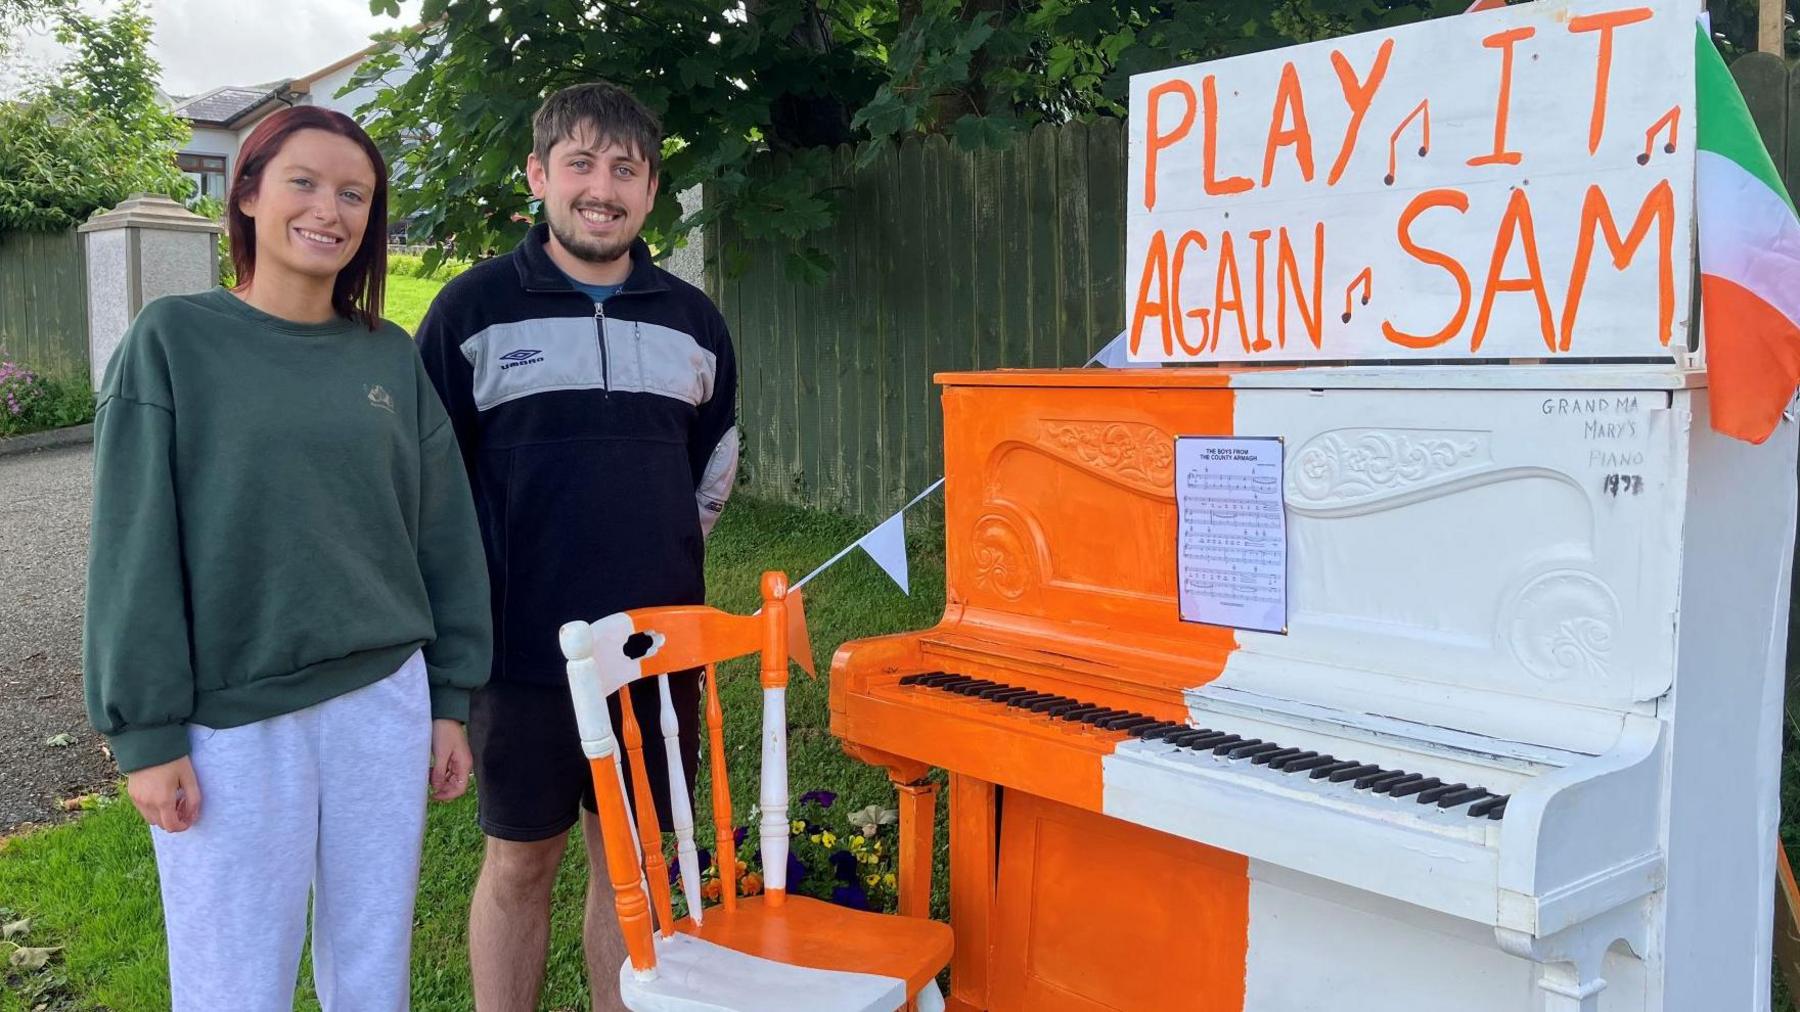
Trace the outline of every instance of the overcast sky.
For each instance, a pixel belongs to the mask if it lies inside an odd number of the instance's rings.
[[[411,23],[419,8],[419,0],[401,0],[402,20],[369,15],[367,0],[147,0],[145,6],[155,22],[153,53],[162,66],[162,88],[170,94],[191,95],[225,85],[243,85],[306,75],[367,46],[370,33]],[[18,54],[20,64],[37,68],[52,64],[64,56],[51,38],[40,35],[25,38]],[[83,0],[86,7],[98,11],[110,6],[95,0]]]

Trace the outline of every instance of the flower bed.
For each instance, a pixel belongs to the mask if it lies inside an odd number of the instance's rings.
[[[42,375],[19,363],[0,358],[0,437],[9,437],[37,431],[76,425],[92,421],[94,416],[93,394],[86,384]]]
[[[897,909],[897,811],[871,805],[854,812],[834,809],[836,794],[816,789],[801,795],[791,812],[787,874],[787,891],[858,909],[892,913]],[[737,827],[734,833],[738,895],[753,896],[764,890],[765,878],[758,823],[759,808],[752,807],[748,825]],[[699,848],[702,902],[711,907],[721,901],[723,886],[711,849]],[[679,870],[672,859],[669,868],[676,916],[687,916],[686,904],[679,887]]]

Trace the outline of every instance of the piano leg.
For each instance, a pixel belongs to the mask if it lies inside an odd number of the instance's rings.
[[[899,912],[906,916],[929,917],[936,798],[939,786],[928,779],[929,767],[917,761],[845,741],[842,746],[846,754],[862,762],[883,768],[896,788],[898,796],[900,854],[898,880]]]
[[[997,876],[998,817],[994,784],[954,772],[950,773],[950,913],[955,942],[947,1007],[954,1012],[982,1012],[989,1007],[990,959]]]
[[[1649,948],[1650,902],[1661,899],[1659,893],[1616,908],[1550,936],[1542,938],[1504,928],[1496,929],[1497,940],[1503,950],[1538,963],[1533,1012],[1600,1012],[1600,995],[1608,985],[1602,974],[1608,950],[1618,941],[1624,941],[1638,959],[1646,958]]]

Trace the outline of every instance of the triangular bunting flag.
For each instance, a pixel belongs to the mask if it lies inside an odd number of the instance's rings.
[[[803,591],[796,587],[789,590],[785,598],[787,613],[787,644],[790,658],[812,677],[817,677],[812,646],[805,616]]]
[[[1153,362],[1131,362],[1128,357],[1128,333],[1122,331],[1090,359],[1089,365],[1097,364],[1103,367],[1115,369],[1134,368],[1158,368],[1160,363]]]
[[[903,592],[910,595],[908,564],[904,531],[904,511],[893,515],[863,537],[859,545],[891,579],[895,581]]]
[[[1696,30],[1698,163],[1696,188],[1703,317],[1713,428],[1722,434],[1761,444],[1775,430],[1800,383],[1800,219],[1731,74],[1704,29]]]

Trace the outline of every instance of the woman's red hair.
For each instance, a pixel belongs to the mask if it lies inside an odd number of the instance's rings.
[[[317,106],[297,106],[278,111],[260,122],[241,146],[227,203],[227,222],[232,258],[240,286],[249,283],[256,269],[255,221],[243,212],[240,202],[258,192],[263,172],[293,134],[306,129],[321,130],[355,141],[368,157],[375,173],[375,187],[370,199],[368,223],[358,249],[333,282],[332,307],[339,315],[359,321],[374,331],[379,325],[385,294],[388,178],[384,158],[366,132],[347,115]]]

